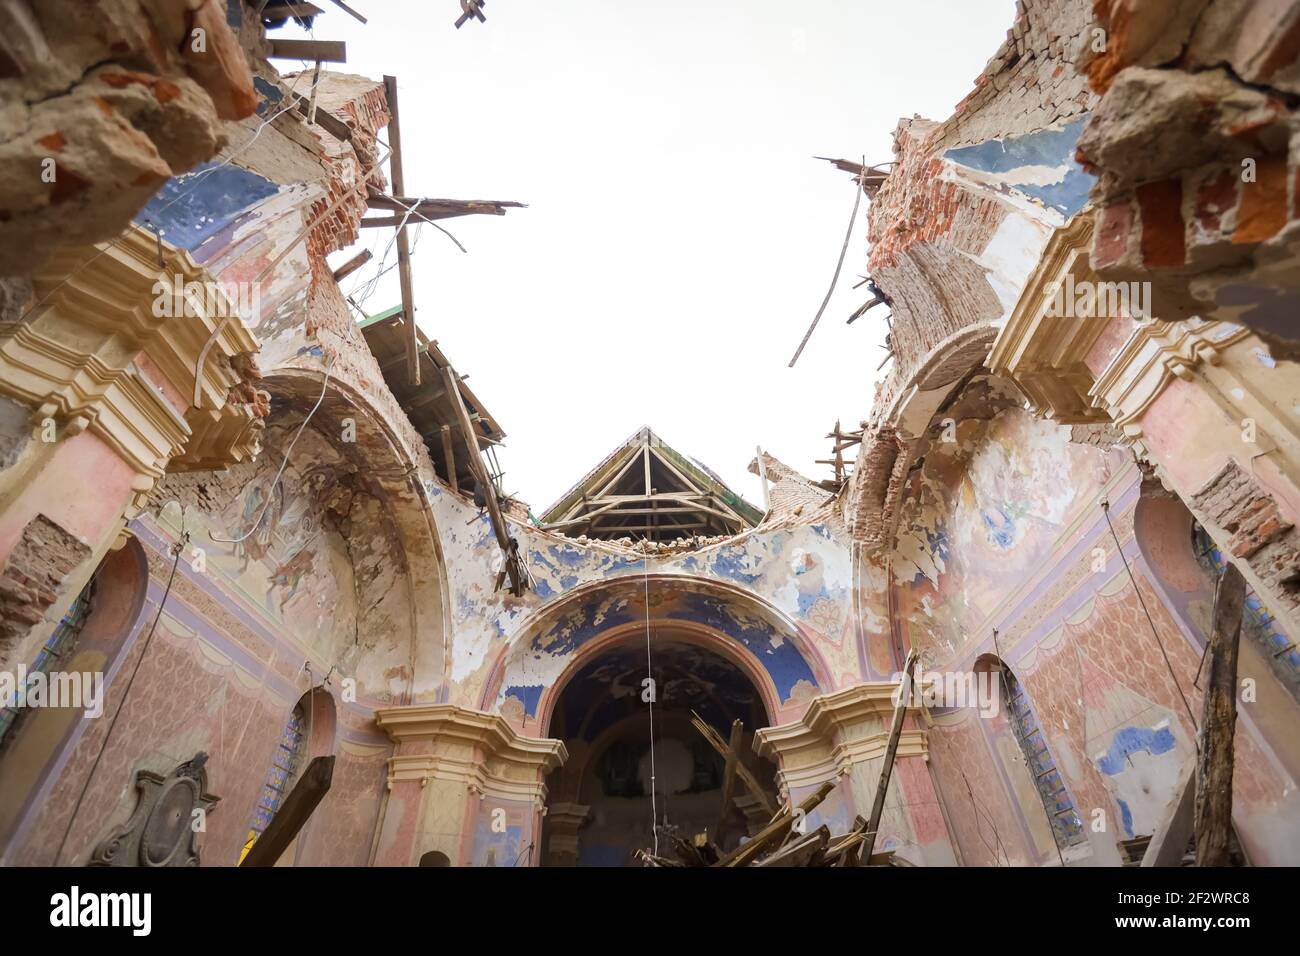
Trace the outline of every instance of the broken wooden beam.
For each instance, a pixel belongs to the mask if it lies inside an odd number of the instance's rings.
[[[321,8],[303,0],[273,0],[261,9],[261,18],[265,20],[276,20],[291,17],[306,17],[318,15],[324,12]]]
[[[503,574],[508,575],[511,583],[511,593],[518,597],[524,592],[526,584],[516,545],[509,535],[509,530],[500,508],[495,485],[483,462],[477,440],[477,433],[472,426],[456,374],[450,367],[443,367],[442,373],[447,391],[451,397],[453,409],[461,425],[461,433],[467,447],[469,468],[484,491],[489,518],[499,546],[503,553]]]
[[[1216,587],[1211,630],[1207,648],[1209,672],[1204,695],[1200,733],[1194,818],[1197,866],[1229,866],[1232,835],[1232,791],[1238,652],[1246,585],[1244,578],[1234,565],[1229,562]]]
[[[282,39],[270,39],[271,52],[270,58],[339,63],[346,63],[346,43],[342,41]]]
[[[454,199],[389,196],[372,191],[368,198],[368,205],[373,209],[390,211],[398,214],[398,220],[409,211],[414,216],[432,220],[477,214],[503,216],[508,208],[527,208],[525,203],[514,201],[484,200],[458,200]]]
[[[312,105],[309,100],[295,93],[293,96],[295,101],[294,105],[297,112],[341,142],[350,143],[352,139],[353,131],[347,124],[328,111],[317,107],[312,113]]]
[[[780,812],[777,803],[762,786],[745,762],[742,755],[736,750],[734,764],[735,770],[750,792],[759,802],[767,813],[774,814]],[[725,760],[729,760],[729,754],[733,753],[717,732],[693,711],[691,711],[691,722],[704,738]]]
[[[754,864],[759,867],[800,867],[817,865],[819,856],[823,854],[828,844],[830,836],[829,829],[825,824],[817,829],[789,843],[774,853]]]
[[[344,264],[334,271],[332,275],[335,282],[339,282],[371,260],[372,254],[371,250],[366,249],[349,259]]]
[[[343,0],[329,0],[334,4],[354,18],[363,24],[369,23],[367,18],[347,5]]]
[[[825,781],[817,790],[800,802],[795,812],[786,807],[782,807],[768,824],[749,841],[741,845],[718,862],[717,866],[728,867],[748,865],[758,857],[763,850],[783,839],[790,832],[796,819],[802,819],[822,802],[834,788],[837,781]]]
[[[718,827],[716,832],[721,832],[721,828],[729,813],[733,795],[736,776],[736,768],[739,758],[739,747],[743,739],[743,722],[737,718],[732,725],[726,753],[721,788],[721,803]]]
[[[866,826],[863,855],[869,859],[873,853],[888,787],[907,708],[912,695],[913,672],[919,656],[917,650],[913,648],[906,659],[899,697],[893,717],[890,734],[870,815]]]
[[[469,20],[475,18],[480,22],[485,22],[486,18],[481,9],[486,6],[487,0],[460,0],[462,10],[462,14],[455,22],[455,28],[459,29]]]
[[[410,252],[407,234],[405,228],[398,228],[396,237],[399,280],[403,313],[407,323],[407,383],[412,387],[419,386],[421,378],[418,337],[410,265]],[[388,127],[390,154],[389,158],[392,187],[397,194],[404,192],[397,82],[396,77],[385,74],[384,81],[390,117]]]
[[[1168,803],[1152,836],[1140,863],[1140,867],[1161,867],[1180,866],[1193,832],[1193,816],[1195,796],[1196,759],[1190,759],[1180,775],[1173,795]]]
[[[335,756],[319,756],[312,760],[266,828],[253,844],[238,866],[242,867],[271,867],[276,863],[296,837],[331,787]]]

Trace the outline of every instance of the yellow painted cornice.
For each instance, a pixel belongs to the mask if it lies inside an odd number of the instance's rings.
[[[228,359],[258,350],[258,342],[241,318],[222,322],[234,309],[211,274],[185,251],[160,243],[153,234],[134,225],[112,242],[55,254],[34,278],[33,309],[23,319],[0,327],[0,391],[34,408],[33,425],[39,431],[50,418],[62,436],[90,429],[114,449],[150,484],[165,471],[186,467],[220,468],[257,454],[260,426],[249,407],[226,402],[231,389],[242,381]],[[168,289],[193,283],[213,292],[172,316],[155,314],[159,283]],[[214,346],[224,360],[206,362],[202,377],[203,409],[188,408],[200,349],[220,327]]]
[[[1140,428],[1132,424],[1152,403],[1172,378],[1190,379],[1199,364],[1219,365],[1220,351],[1251,335],[1248,328],[1227,323],[1194,318],[1175,322],[1150,321],[1136,325],[1105,370],[1099,375],[1090,393],[1096,403],[1106,408],[1115,422],[1132,437],[1141,436]]]
[[[843,774],[862,762],[883,757],[888,745],[889,731],[895,707],[893,697],[899,685],[895,682],[869,682],[815,698],[800,719],[787,724],[760,729],[755,733],[754,748],[760,755],[780,764],[782,781],[787,789],[820,782]],[[897,755],[928,757],[928,737],[924,729],[902,731]],[[909,707],[908,714],[920,713],[919,708]]]
[[[381,709],[375,712],[376,723],[399,747],[400,753],[389,760],[389,785],[401,780],[420,780],[423,785],[432,779],[458,781],[480,795],[515,800],[537,800],[545,797],[544,776],[569,758],[562,740],[521,736],[501,716],[445,703],[413,705]]]
[[[1081,213],[1053,234],[989,353],[988,366],[991,371],[1014,381],[1025,393],[1035,413],[1068,425],[1105,421],[1108,417],[1090,401],[1088,393],[1093,379],[1083,360],[1112,319],[1104,316],[1083,318],[1048,315],[1049,305],[1055,300],[1054,291],[1064,285],[1070,275],[1077,282],[1097,282],[1090,266],[1089,254],[1094,230],[1092,212]]]

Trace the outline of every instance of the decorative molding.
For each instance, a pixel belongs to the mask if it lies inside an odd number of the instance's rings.
[[[1249,328],[1224,322],[1193,318],[1174,322],[1148,320],[1137,324],[1126,341],[1096,381],[1089,394],[1095,404],[1106,409],[1114,422],[1136,437],[1142,433],[1135,422],[1158,396],[1173,377],[1188,380],[1200,364],[1219,365],[1223,349],[1251,335]]]
[[[1015,382],[1026,396],[1031,409],[1038,415],[1067,425],[1108,421],[1104,411],[1095,407],[1089,396],[1093,376],[1083,360],[1113,318],[1108,316],[1084,317],[1065,317],[1047,314],[1057,291],[1072,276],[1075,282],[1098,282],[1088,262],[1094,225],[1091,212],[1079,214],[1053,234],[1008,319],[989,352],[988,363],[990,370]]]
[[[462,783],[470,792],[512,801],[535,802],[546,798],[545,775],[569,759],[562,740],[526,737],[517,733],[502,716],[446,703],[414,705],[376,710],[375,721],[400,748],[422,743],[421,752],[399,753],[389,759],[388,787],[398,781],[435,779]]]
[[[221,799],[207,792],[206,753],[200,752],[192,759],[176,767],[165,777],[143,769],[134,776],[139,799],[131,817],[113,830],[93,851],[88,865],[96,867],[135,867],[160,868],[199,865],[199,852],[196,844],[195,813],[207,814]]]
[[[42,428],[46,419],[54,420],[61,435],[73,435],[88,429],[100,437],[151,484],[166,471],[184,467],[222,468],[257,454],[261,424],[249,406],[228,403],[229,392],[244,381],[229,359],[258,350],[258,343],[242,320],[226,322],[213,346],[225,359],[206,363],[203,380],[204,409],[187,408],[199,352],[233,308],[228,301],[209,316],[205,300],[175,317],[154,315],[157,284],[197,283],[205,289],[220,289],[216,280],[185,251],[161,244],[152,234],[134,225],[111,243],[55,254],[34,279],[35,309],[22,320],[0,325],[0,391],[34,408],[33,427]],[[162,374],[166,387],[148,377],[149,368]],[[168,386],[177,398],[164,394]]]
[[[755,733],[754,748],[760,755],[779,763],[779,782],[784,791],[806,786],[812,786],[847,773],[858,764],[883,757],[887,748],[891,720],[895,709],[894,698],[899,682],[869,682],[815,698],[801,719],[788,724],[760,729]],[[924,729],[905,729],[901,735],[897,752],[898,757],[916,756],[928,760],[928,735]],[[920,713],[918,708],[908,707],[909,714]]]

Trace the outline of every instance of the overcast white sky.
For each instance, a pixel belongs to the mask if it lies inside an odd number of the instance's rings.
[[[849,429],[868,416],[883,351],[884,308],[846,327],[845,320],[868,296],[851,289],[866,268],[865,196],[835,296],[795,370],[786,367],[828,287],[854,198],[850,177],[812,155],[890,161],[893,128],[902,115],[946,119],[1000,43],[1014,16],[1014,0],[489,0],[486,21],[454,29],[457,0],[349,0],[370,19],[364,27],[324,0],[315,1],[330,12],[316,20],[315,38],[347,40],[347,73],[398,76],[407,192],[412,195],[525,201],[530,208],[445,222],[469,252],[425,225],[412,260],[419,326],[441,347],[506,431],[504,489],[530,503],[536,515],[643,423],[681,452],[698,458],[761,507],[760,483],[745,470],[758,445],[813,478],[829,477],[827,433],[838,416]],[[395,269],[379,282],[364,308],[374,313],[400,301]],[[377,259],[355,278],[370,279],[393,231],[366,230]],[[274,35],[304,35],[291,26]]]

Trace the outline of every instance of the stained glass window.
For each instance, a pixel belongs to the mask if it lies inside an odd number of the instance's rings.
[[[300,703],[293,710],[278,740],[268,776],[260,794],[248,835],[240,858],[241,862],[256,841],[268,826],[292,787],[305,750],[306,720]]]
[[[1004,696],[1013,733],[1023,752],[1028,770],[1033,778],[1051,823],[1053,836],[1058,847],[1062,850],[1086,842],[1086,836],[1082,821],[1067,790],[1022,686],[1010,669],[1002,666]]]

